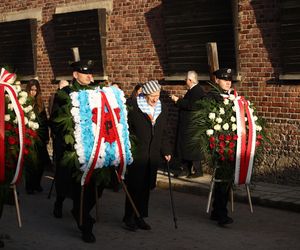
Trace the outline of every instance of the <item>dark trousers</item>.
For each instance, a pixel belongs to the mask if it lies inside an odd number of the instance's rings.
[[[216,182],[215,184],[214,193],[214,197],[212,215],[220,219],[225,218],[226,218],[228,213],[227,206],[230,188],[231,187],[229,183],[225,182]]]
[[[199,160],[200,161],[186,160],[182,160],[182,165],[183,163],[186,167],[188,172],[188,175],[191,175],[192,173],[192,169],[194,169],[195,174],[202,174],[203,170],[202,169],[201,161]]]
[[[92,231],[92,227],[95,222],[94,218],[90,215],[90,213],[94,206],[96,202],[96,188],[95,183],[92,179],[88,185],[84,186],[83,206],[82,221],[82,225],[81,227],[82,231]],[[81,189],[82,190],[81,184],[75,180],[73,180],[72,184],[72,188],[73,208],[72,213],[78,225],[79,225],[80,213]],[[98,199],[102,194],[104,187],[102,186],[97,186],[98,192]]]
[[[141,216],[142,217],[148,217],[148,210],[150,194],[150,167],[148,166],[145,170],[141,176],[137,175],[135,173],[131,176],[127,176],[125,182],[127,186],[128,191],[137,209]],[[135,213],[133,208],[127,196],[126,195],[125,206],[125,213],[124,220],[129,219],[135,216]],[[131,175],[131,171],[133,170],[129,168],[128,175]],[[137,178],[141,179],[138,181],[135,179]],[[135,177],[133,177],[134,174]]]

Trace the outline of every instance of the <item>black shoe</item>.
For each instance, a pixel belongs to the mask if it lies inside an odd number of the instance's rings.
[[[151,230],[151,226],[145,222],[143,218],[137,218],[136,220],[136,224],[138,228],[145,230]]]
[[[218,224],[221,226],[229,224],[232,224],[233,223],[233,219],[232,218],[227,216],[227,217],[220,218],[218,221]]]
[[[4,248],[4,243],[1,239],[0,242],[0,248]]]
[[[59,203],[55,202],[54,207],[53,214],[55,218],[62,218],[62,204],[57,204]]]
[[[131,218],[124,218],[123,220],[124,224],[124,228],[130,231],[136,231],[138,228],[137,224],[136,223],[136,222],[133,217],[129,217]]]
[[[91,231],[87,230],[89,231],[83,231],[82,234],[82,240],[87,243],[92,243],[96,242],[96,239],[94,235]]]
[[[188,178],[196,178],[204,176],[203,175],[203,173],[195,173],[194,174],[190,174],[190,175],[186,177]]]

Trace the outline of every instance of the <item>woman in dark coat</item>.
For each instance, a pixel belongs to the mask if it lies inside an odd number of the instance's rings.
[[[39,82],[35,79],[31,79],[26,86],[26,90],[29,96],[29,97],[33,98],[33,110],[36,116],[37,121],[39,125],[37,132],[38,137],[34,144],[35,156],[30,159],[26,159],[25,166],[25,182],[26,190],[28,194],[32,194],[36,191],[40,192],[43,191],[41,184],[41,180],[45,167],[50,165],[51,163],[47,149],[47,145],[49,141],[48,120],[44,104],[42,98],[41,90]]]
[[[164,160],[170,161],[171,157],[169,144],[164,138],[167,123],[168,113],[166,106],[159,100],[161,87],[157,81],[149,81],[143,85],[143,95],[139,96],[128,104],[128,120],[131,137],[133,138],[133,156],[134,160],[132,165],[128,166],[128,171],[125,180],[128,187],[128,190],[142,218],[148,217],[148,209],[150,190],[154,189],[156,185],[157,168],[158,168],[162,165]],[[134,211],[127,197],[126,198],[124,221],[127,229],[134,231],[138,228],[148,230],[152,228],[142,219],[136,218]]]

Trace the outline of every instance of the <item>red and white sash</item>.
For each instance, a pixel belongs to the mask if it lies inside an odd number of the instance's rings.
[[[8,94],[12,103],[12,107],[16,114],[18,124],[19,138],[20,147],[17,164],[15,174],[10,184],[16,184],[20,179],[22,171],[24,156],[24,142],[25,128],[24,115],[23,110],[18,100],[17,94],[13,88],[8,84],[14,82],[16,77],[14,73],[13,75],[3,68],[2,67],[0,74],[0,182],[3,182],[5,179],[5,123],[4,119],[5,115],[5,91]]]
[[[234,101],[234,106],[236,110],[237,132],[237,137],[238,135],[237,142],[236,152],[235,175],[234,182],[236,185],[245,184],[249,184],[251,179],[256,143],[256,127],[255,122],[253,118],[253,112],[250,110],[248,101],[242,96],[238,96]],[[245,118],[245,117],[247,117],[247,122]]]

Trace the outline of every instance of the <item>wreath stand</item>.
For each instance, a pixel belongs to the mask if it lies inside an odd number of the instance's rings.
[[[212,196],[215,184],[216,183],[226,182],[230,182],[232,180],[224,179],[216,179],[215,174],[216,176],[216,169],[215,167],[210,183],[210,185],[208,199],[206,210],[206,213],[209,213],[210,211],[212,200]],[[245,184],[246,191],[247,193],[248,201],[251,213],[253,213],[253,209],[249,184]],[[234,201],[233,188],[231,185],[230,190],[230,197],[231,207],[231,211],[234,212]]]
[[[15,204],[16,210],[17,219],[19,228],[23,227],[22,226],[22,223],[21,218],[19,204],[18,197],[16,189],[16,185],[14,184],[9,187],[12,188],[13,190]]]

